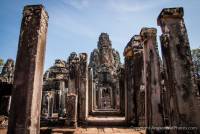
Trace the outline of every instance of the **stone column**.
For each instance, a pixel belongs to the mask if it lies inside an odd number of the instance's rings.
[[[125,75],[128,79],[126,79],[128,87],[127,90],[128,94],[127,92],[128,114],[127,113],[129,122],[135,126],[137,126],[143,123],[139,123],[139,119],[143,116],[144,119],[144,110],[141,103],[139,102],[145,102],[140,100],[145,98],[140,98],[140,87],[143,83],[143,79],[142,75],[143,71],[143,48],[141,44],[141,37],[138,35],[134,35],[136,36],[133,36],[127,45],[127,46],[125,49],[124,53],[126,60],[129,60],[129,64],[127,61],[125,64],[125,70],[127,71]]]
[[[189,44],[188,37],[183,17],[184,13],[183,12],[183,8],[167,8],[163,9],[158,17],[158,24],[161,28],[163,35],[160,37],[161,41],[161,45],[164,65],[166,77],[166,89],[168,90],[170,107],[169,106],[170,112],[170,124],[173,126],[178,126],[187,127],[196,126],[200,127],[200,117],[194,100],[194,96],[195,88],[194,81],[192,77],[192,61],[190,48]]]
[[[98,100],[100,99],[96,98],[100,96],[97,96],[97,92],[100,92],[98,91],[100,90],[97,91],[97,85],[95,80],[93,78],[93,84],[92,82],[93,86],[93,90],[92,88],[93,94],[93,99],[92,97],[93,103],[92,111],[96,110],[97,109],[99,104],[98,105]],[[98,94],[99,94],[100,93],[98,93]]]
[[[69,94],[71,95],[67,95],[66,100],[66,124],[68,127],[72,127],[76,128],[77,126],[77,107],[78,101],[77,103],[78,99],[77,101],[77,95],[75,94]]]
[[[134,72],[133,67],[133,52],[131,41],[129,41],[129,42],[125,48],[124,52],[125,60],[125,80],[126,96],[126,113],[125,117],[126,115],[126,120],[129,125],[132,125],[133,124],[134,116],[134,91],[133,86],[134,82],[133,75]]]
[[[62,118],[65,113],[64,111],[65,105],[65,81],[62,80],[58,83],[60,83],[59,99],[59,114]]]
[[[78,96],[79,78],[79,70],[78,72],[79,64],[79,58],[75,52],[74,52],[72,53],[71,53],[68,59],[69,71],[68,88],[68,92],[66,98],[65,96],[66,101],[65,105],[66,107],[66,111],[67,117],[66,122],[68,127],[73,126],[73,127],[77,127],[77,112],[78,100]]]
[[[125,81],[124,83],[125,78],[124,71],[124,67],[121,67],[120,72],[120,80],[119,78],[120,84],[120,107],[121,115],[125,115]]]
[[[54,102],[54,94],[55,96],[54,91],[49,91],[48,96],[48,116],[47,117],[51,118],[53,114]]]
[[[141,97],[142,92],[144,92],[140,87],[142,86],[144,82],[143,81],[143,74],[144,70],[143,63],[143,47],[141,43],[141,36],[137,35],[136,35],[132,38],[131,45],[132,43],[133,55],[133,67],[134,73],[133,75],[134,83],[133,87],[134,91],[134,118],[135,116],[134,121],[135,126],[141,125],[144,124],[144,120],[143,120],[145,115],[144,114],[145,109],[141,106],[145,105],[144,102],[145,97]]]
[[[157,45],[156,36],[157,30],[154,28],[142,28],[140,34],[142,38],[143,45],[144,67],[144,85],[146,97],[146,105],[147,105],[145,110],[146,112],[146,126],[151,126],[158,127],[162,126],[162,120],[160,104],[161,81],[160,74],[160,66],[158,50]]]
[[[87,54],[85,53],[80,53],[79,56],[80,60],[79,65],[79,87],[78,94],[79,98],[78,99],[79,115],[79,119],[80,123],[85,123],[87,115],[88,107],[88,101],[87,103],[88,97],[88,71],[87,58]]]
[[[11,111],[10,112],[8,130],[8,134],[39,134],[40,130],[40,118],[41,104],[42,90],[43,72],[45,52],[46,42],[46,38],[48,17],[47,13],[42,5],[33,5],[29,6],[24,7],[22,23],[21,24],[21,28],[19,40],[18,50],[15,69],[14,78],[14,87],[12,93]]]
[[[78,94],[78,93],[77,89],[79,85],[78,84],[78,79],[79,73],[78,75],[79,71],[78,73],[79,63],[79,58],[75,52],[72,52],[69,57],[68,59],[69,69],[69,73],[68,88],[68,94]]]
[[[88,85],[88,90],[89,94],[88,92],[89,98],[88,96],[88,101],[89,105],[88,103],[89,107],[88,105],[89,110],[88,111],[89,113],[87,114],[91,114],[92,113],[93,105],[93,100],[94,102],[93,97],[93,73],[92,68],[88,68],[88,83],[89,87]]]

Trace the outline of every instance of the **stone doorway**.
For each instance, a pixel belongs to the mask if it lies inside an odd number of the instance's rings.
[[[88,76],[89,83],[88,84],[88,104],[89,112],[87,120],[89,124],[103,125],[107,124],[108,125],[110,124],[115,125],[113,124],[119,125],[122,121],[124,124],[125,120],[125,92],[123,76],[123,67],[120,61],[119,52],[112,48],[111,40],[110,42],[109,35],[106,33],[101,33],[97,46],[97,49],[94,49],[90,56],[90,60],[88,68],[89,75]]]

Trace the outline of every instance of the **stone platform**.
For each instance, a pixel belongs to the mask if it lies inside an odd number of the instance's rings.
[[[75,129],[65,128],[53,128],[43,127],[42,129],[41,127],[41,131],[40,134],[145,134],[145,130],[143,129],[139,129],[141,130],[132,128],[116,127],[96,127],[80,128]],[[0,128],[0,134],[7,134],[7,129],[5,128]]]
[[[89,126],[123,126],[125,123],[126,125],[125,121],[125,117],[123,117],[115,116],[117,117],[113,116],[90,116],[87,118],[87,122]]]
[[[92,127],[82,128],[80,127],[76,129],[62,128],[41,128],[41,134],[145,134],[145,130],[143,129],[138,130],[133,128],[117,127]]]

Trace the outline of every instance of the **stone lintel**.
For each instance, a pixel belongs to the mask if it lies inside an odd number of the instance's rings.
[[[157,25],[160,26],[162,25],[162,19],[171,18],[183,18],[184,14],[184,10],[183,7],[176,7],[174,8],[164,8],[159,15],[157,19]]]
[[[157,29],[155,28],[149,28],[146,27],[142,28],[140,32],[140,37],[141,35],[142,39],[144,39],[148,37],[152,37],[156,36],[157,32]]]

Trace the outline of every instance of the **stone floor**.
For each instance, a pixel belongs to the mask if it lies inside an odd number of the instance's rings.
[[[122,125],[126,124],[125,117],[115,116],[90,116],[87,118],[87,122],[89,126],[103,126],[101,125],[106,126],[124,126]]]
[[[53,128],[49,134],[51,133],[52,134],[71,134],[69,133],[74,134],[145,134],[145,130],[143,129],[126,128],[122,127],[90,127],[86,128],[80,128],[74,129],[58,128]],[[44,130],[46,128],[41,128]],[[45,134],[46,134],[49,132],[45,133],[43,130],[44,133]],[[43,134],[42,132],[41,134]]]
[[[39,134],[145,134],[145,130],[143,129],[128,128],[116,127],[96,127],[80,128],[75,129],[61,128],[53,128],[51,129],[47,128],[43,127],[45,128],[41,128],[41,133]],[[7,129],[3,128],[0,128],[0,134],[7,134]]]

